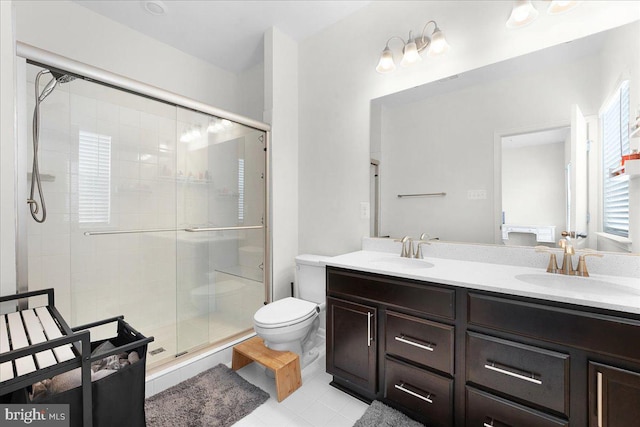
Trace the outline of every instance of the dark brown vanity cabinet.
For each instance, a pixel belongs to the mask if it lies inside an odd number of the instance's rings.
[[[327,371],[371,393],[377,393],[377,341],[376,337],[377,311],[375,307],[327,297],[327,348],[331,348],[331,352],[327,352]]]
[[[472,290],[337,268],[327,267],[328,316],[327,331],[327,370],[335,377],[332,384],[367,400],[381,400],[429,426],[551,427],[555,426],[626,427],[640,425],[640,315],[521,297]]]
[[[407,280],[327,267],[327,371],[334,376],[334,386],[367,399],[377,399],[404,411],[417,420],[434,427],[449,427],[453,424],[454,366],[454,334],[455,290]]]
[[[589,427],[626,427],[640,424],[640,372],[634,372],[594,362],[589,362],[589,406],[590,411]],[[640,343],[633,343],[639,347]]]
[[[466,379],[468,387],[483,389],[488,398],[503,398],[521,417],[532,411],[542,416],[538,421],[527,424],[503,423],[507,425],[563,425],[601,427],[640,425],[640,330],[640,319],[635,315],[585,307],[515,297],[491,295],[467,291],[467,318]],[[473,413],[492,418],[490,405],[476,411],[467,393],[467,416]]]

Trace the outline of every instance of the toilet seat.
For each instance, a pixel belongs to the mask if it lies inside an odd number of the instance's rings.
[[[254,315],[254,324],[260,328],[271,329],[286,327],[303,322],[313,317],[318,313],[317,304],[307,301],[291,297],[288,297],[269,304],[260,308]]]

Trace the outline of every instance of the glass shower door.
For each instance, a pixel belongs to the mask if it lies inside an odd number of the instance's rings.
[[[123,314],[136,329],[156,340],[149,344],[148,367],[155,367],[174,360],[175,356],[230,339],[252,329],[252,316],[265,299],[265,198],[266,132],[157,100],[79,78],[57,86],[41,106],[39,160],[48,213],[45,223],[34,222],[26,210],[19,217],[19,226],[25,230],[25,261],[28,290],[55,287],[56,305],[71,327]],[[31,146],[21,146],[24,160],[19,163],[22,193],[27,198],[30,176],[27,161],[34,157]],[[24,79],[25,93],[32,94],[40,67],[26,63]],[[30,94],[22,100],[21,116],[32,117],[35,100]],[[40,81],[39,93],[44,89],[51,76]],[[107,338],[92,330],[92,340]],[[31,126],[24,126],[31,142]]]
[[[253,314],[264,302],[264,262],[265,234],[264,223],[265,201],[265,133],[224,119],[185,109],[178,108],[177,163],[177,211],[179,232],[177,238],[177,289],[176,302],[177,324],[177,355],[228,339],[252,329]]]

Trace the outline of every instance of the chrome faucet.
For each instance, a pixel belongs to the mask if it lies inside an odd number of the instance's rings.
[[[429,238],[429,235],[426,233],[421,233],[419,240],[415,241],[409,236],[405,236],[400,239],[396,239],[393,241],[397,242],[402,243],[402,247],[400,256],[407,258],[413,258],[422,259],[423,257],[421,246],[425,244],[430,244],[430,240],[439,240],[439,238]],[[415,252],[414,249],[414,242],[415,244]]]
[[[432,244],[428,241],[432,240],[430,239],[428,234],[423,232],[420,236],[419,240],[415,242],[416,244],[416,250],[414,254],[414,258],[421,259],[423,258],[421,247],[424,244],[428,245]]]
[[[402,257],[411,258],[413,255],[413,240],[408,236],[404,236],[404,237],[400,239],[396,239],[395,242],[399,242],[402,243],[402,247],[400,256]]]

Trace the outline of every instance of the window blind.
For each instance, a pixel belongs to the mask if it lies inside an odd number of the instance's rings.
[[[108,224],[110,220],[111,184],[111,137],[88,132],[79,131],[79,157],[78,161],[79,187],[79,223]]]
[[[629,126],[629,88],[628,81],[625,81],[601,114],[603,150],[602,156],[603,162],[603,231],[618,236],[628,237],[629,231],[629,181],[623,177],[611,177],[610,170],[619,166],[622,155],[630,152],[628,132]]]
[[[244,220],[244,159],[240,158],[238,160],[238,222],[241,224]]]

